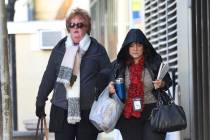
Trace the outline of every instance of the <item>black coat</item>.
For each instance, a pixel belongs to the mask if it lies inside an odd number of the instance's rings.
[[[95,96],[95,88],[103,89],[107,84],[108,80],[106,71],[109,70],[110,66],[110,61],[104,47],[97,42],[94,38],[91,38],[91,43],[87,51],[83,57],[81,61],[80,70],[80,108],[83,110],[90,109],[94,100]],[[56,83],[56,81],[59,71],[62,60],[65,53],[65,45],[66,37],[60,41],[59,42],[52,51],[48,64],[43,76],[39,89],[36,103],[39,107],[45,105],[45,101],[46,101],[49,94],[54,88],[55,90],[55,86],[58,86],[54,92],[51,101],[53,105],[60,107],[64,109],[67,109],[67,103],[65,91],[65,87],[61,84]]]

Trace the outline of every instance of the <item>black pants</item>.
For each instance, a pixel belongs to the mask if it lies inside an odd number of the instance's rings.
[[[165,140],[166,134],[167,133],[161,133],[152,131],[152,129],[150,125],[149,117],[152,109],[155,105],[156,104],[147,104],[149,105],[145,105],[144,110],[142,113],[142,114],[141,118],[133,118],[135,117],[128,119],[124,118],[124,116],[122,115],[119,120],[116,127],[117,128],[119,129],[122,135],[123,139],[124,140]]]
[[[93,126],[89,120],[89,114],[90,110],[82,110],[81,113],[81,120],[79,123],[73,124],[69,124],[67,121],[67,110],[57,107],[53,105],[51,109],[50,120],[50,131],[55,133],[55,140],[75,140],[76,137],[76,140],[96,140],[98,134],[98,130]]]

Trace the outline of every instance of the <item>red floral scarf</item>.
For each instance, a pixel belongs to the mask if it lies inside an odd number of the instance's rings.
[[[142,72],[144,68],[144,58],[142,57],[137,64],[132,63],[129,68],[130,82],[128,90],[128,93],[127,98],[125,102],[125,105],[123,113],[125,118],[130,118],[132,116],[138,118],[142,117],[141,116],[141,112],[139,111],[134,111],[133,108],[133,98],[137,97],[139,98],[140,96],[141,100],[142,109],[141,111],[143,110],[144,98],[144,85],[142,80]]]

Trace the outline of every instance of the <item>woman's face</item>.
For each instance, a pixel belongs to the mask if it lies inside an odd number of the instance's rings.
[[[83,18],[79,16],[75,16],[75,17],[71,19],[71,22],[68,27],[69,29],[70,34],[74,44],[78,44],[80,42],[87,32],[87,25],[86,25],[84,20]]]
[[[132,43],[129,47],[129,53],[134,60],[135,62],[135,60],[139,60],[143,55],[143,45],[139,43],[133,42],[135,43]]]

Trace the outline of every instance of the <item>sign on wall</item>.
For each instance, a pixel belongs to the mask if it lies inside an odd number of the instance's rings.
[[[130,0],[130,28],[139,28],[143,30],[144,30],[144,1],[142,0]]]

